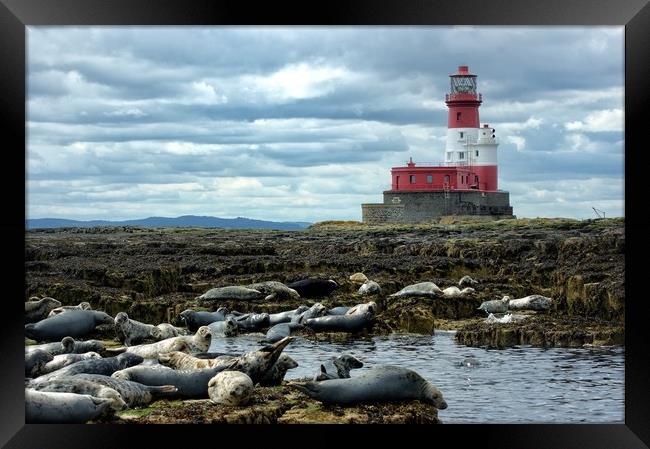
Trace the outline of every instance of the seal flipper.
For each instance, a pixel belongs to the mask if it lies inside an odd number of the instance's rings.
[[[317,383],[310,381],[311,382],[299,383],[289,383],[287,386],[295,389],[313,398],[317,393],[317,389],[318,387]]]
[[[149,386],[149,391],[152,395],[157,396],[164,396],[174,394],[178,392],[178,388],[176,386],[170,385],[164,385],[162,386]]]

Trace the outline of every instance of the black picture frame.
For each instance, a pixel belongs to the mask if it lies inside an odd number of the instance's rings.
[[[335,444],[337,439],[354,437],[380,439],[395,437],[409,445],[428,441],[434,444],[497,446],[503,448],[641,448],[650,445],[650,379],[647,317],[650,311],[650,303],[643,293],[647,254],[647,234],[650,229],[649,204],[642,186],[645,174],[642,153],[650,151],[641,143],[650,137],[642,120],[650,102],[650,7],[647,0],[506,0],[483,2],[479,0],[445,1],[422,0],[384,1],[363,0],[289,4],[262,2],[191,0],[0,0],[0,115],[2,119],[4,158],[11,158],[3,177],[5,203],[12,203],[11,211],[0,216],[8,281],[3,306],[0,344],[2,348],[0,443],[9,448],[54,447],[104,448],[135,447],[135,437],[145,437],[148,447],[220,445],[223,438],[244,438],[265,444],[271,441],[292,445]],[[24,185],[25,159],[19,149],[25,145],[25,125],[26,25],[151,25],[165,25],[470,25],[625,25],[625,193],[626,275],[625,424],[446,425],[434,427],[409,427],[407,431],[388,426],[362,426],[322,432],[309,426],[267,426],[260,430],[246,430],[238,426],[179,426],[55,425],[24,425],[24,377],[22,373],[23,311],[18,298],[25,295],[18,279],[24,278],[25,192],[16,185]]]

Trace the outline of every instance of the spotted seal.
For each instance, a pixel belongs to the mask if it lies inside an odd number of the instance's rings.
[[[109,399],[71,393],[47,392],[43,392],[30,389],[25,389],[25,421],[27,424],[50,423],[85,423],[112,411],[111,406],[112,401]]]
[[[45,375],[36,378],[33,382],[43,382],[58,377],[73,376],[77,374],[97,374],[110,375],[115,372],[143,363],[144,358],[138,355],[129,353],[125,353],[117,356],[97,359],[89,359],[77,362]]]
[[[245,373],[237,371],[222,371],[214,376],[208,383],[208,395],[213,403],[232,406],[246,405],[249,401],[254,388],[254,385],[250,377]]]
[[[36,323],[30,323],[25,325],[25,335],[29,338],[38,341],[48,341],[59,340],[67,336],[76,337],[82,337],[93,331],[96,326],[103,324],[114,324],[113,318],[104,312],[91,310],[70,310],[70,311],[47,318]]]
[[[245,301],[250,300],[258,300],[264,298],[264,294],[257,290],[239,286],[228,286],[224,287],[214,288],[196,298],[201,301],[210,301],[233,300],[241,300]]]
[[[165,339],[179,336],[188,335],[187,329],[176,327],[171,324],[167,323],[162,323],[155,326],[151,331],[151,337],[157,341],[160,341]]]
[[[316,303],[310,307],[310,308],[298,315],[294,315],[290,321],[296,323],[301,323],[308,319],[313,318],[324,316],[327,312],[327,308],[323,304],[319,303]]]
[[[274,343],[281,340],[281,339],[290,335],[292,331],[298,330],[304,328],[304,325],[297,323],[281,323],[273,326],[268,330],[264,339],[259,342],[262,344],[267,344]]]
[[[44,368],[46,364],[52,360],[54,356],[48,352],[40,349],[35,350],[30,352],[25,352],[25,377],[36,377],[43,373]]]
[[[162,353],[158,355],[158,360],[161,365],[178,370],[191,370],[211,368],[225,364],[228,365],[237,359],[237,356],[231,356],[227,355],[223,356],[219,356],[212,358],[199,358],[189,354],[179,351],[171,351],[173,352]]]
[[[71,310],[92,310],[90,303],[86,302],[81,302],[79,305],[75,306],[64,306],[58,307],[50,311],[48,315],[48,317]]]
[[[504,297],[504,299],[498,300],[483,301],[477,310],[481,310],[489,314],[492,313],[504,313],[508,311],[508,307],[509,297]]]
[[[239,326],[231,316],[230,316],[223,321],[217,321],[207,325],[211,332],[213,338],[216,337],[229,337],[236,336],[238,332]]]
[[[137,321],[130,318],[126,312],[119,312],[115,317],[115,329],[118,340],[128,346],[129,346],[143,342],[152,338],[152,331],[154,330],[155,326]]]
[[[381,294],[381,288],[377,282],[370,280],[361,285],[358,291],[358,294],[365,296],[377,295]]]
[[[149,386],[126,380],[117,379],[109,376],[94,374],[80,374],[73,378],[78,379],[85,380],[111,388],[118,392],[122,398],[130,408],[146,406],[155,399],[171,396],[177,393],[177,389],[174,385],[154,386]]]
[[[405,287],[399,291],[389,296],[393,298],[398,297],[420,297],[433,298],[438,297],[443,295],[442,291],[435,283],[431,282],[423,282],[414,284]]]
[[[305,305],[302,305],[295,309],[283,312],[272,314],[269,315],[269,326],[273,326],[277,324],[283,323],[290,322],[294,316],[299,315],[309,309],[309,307]]]
[[[74,363],[84,360],[93,359],[98,359],[102,357],[96,352],[89,352],[81,354],[72,353],[66,354],[62,354],[54,356],[52,360],[45,364],[45,365],[41,371],[41,374],[47,374],[56,371]]]
[[[434,405],[438,410],[446,409],[447,405],[442,394],[437,388],[414,371],[409,369],[390,365],[383,365],[364,370],[360,374],[350,378],[321,381],[297,382],[290,385],[313,398],[327,404],[351,405],[361,403],[378,403],[400,401],[417,400]]]
[[[260,386],[277,386],[281,385],[287,371],[299,366],[296,361],[286,354],[282,353],[277,361],[267,373],[260,378],[258,382]]]
[[[308,278],[306,279],[287,284],[288,287],[294,289],[301,297],[314,298],[322,297],[330,295],[339,285],[333,279]]]
[[[211,340],[211,332],[208,326],[201,326],[193,336],[180,336],[167,339],[154,343],[137,345],[133,346],[109,349],[108,351],[117,353],[122,352],[137,354],[145,358],[152,359],[156,359],[160,353],[173,351],[194,352],[204,352],[208,350]]]
[[[278,281],[265,281],[267,282],[262,282],[246,285],[246,288],[258,291],[265,295],[265,301],[282,300],[295,300],[300,298],[299,293],[295,290]]]
[[[109,399],[111,408],[117,411],[127,409],[127,404],[116,390],[109,387],[86,380],[81,379],[76,376],[58,377],[36,383],[30,383],[27,387],[40,391],[85,394],[95,397]]]
[[[552,299],[541,295],[530,295],[523,298],[513,299],[508,302],[508,308],[514,310],[529,310],[540,311],[547,310],[551,307]]]
[[[351,369],[361,368],[364,366],[362,362],[353,356],[348,354],[344,354],[338,357],[332,358],[323,364],[321,364],[317,372],[314,376],[313,380],[318,381],[341,378],[351,378],[349,373]]]
[[[51,297],[44,297],[34,301],[25,301],[25,313],[24,320],[25,324],[37,322],[46,319],[51,310],[61,306],[61,302]]]
[[[188,328],[192,332],[196,331],[199,327],[208,325],[217,321],[223,321],[230,312],[224,307],[219,307],[215,312],[197,311],[189,309],[183,311],[179,316],[180,318]]]

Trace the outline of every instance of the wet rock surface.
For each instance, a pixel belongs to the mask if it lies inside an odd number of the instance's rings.
[[[307,338],[331,341],[397,332],[432,334],[436,327],[461,329],[456,337],[464,344],[503,347],[513,344],[571,346],[581,341],[587,344],[621,343],[625,306],[624,279],[624,223],[622,219],[590,220],[526,219],[408,226],[372,226],[350,223],[318,225],[304,231],[194,229],[108,228],[33,230],[26,233],[26,259],[25,300],[34,295],[55,297],[65,305],[77,305],[83,300],[113,316],[123,310],[133,319],[152,324],[168,322],[179,326],[178,315],[185,308],[212,309],[223,305],[233,310],[274,313],[321,301],[326,307],[349,306],[371,299],[357,294],[358,284],[350,280],[350,275],[359,272],[381,285],[381,295],[371,297],[379,306],[373,330],[356,335],[305,334]],[[327,297],[290,300],[221,301],[213,307],[197,304],[196,297],[211,288],[273,280],[290,283],[310,276],[336,280],[340,287]],[[484,323],[485,314],[475,309],[484,301],[498,299],[505,295],[518,298],[533,294],[548,296],[554,300],[550,310],[527,321],[505,324]],[[428,280],[443,288],[455,285],[466,274],[478,281],[475,293],[464,298],[387,298],[407,285]],[[96,338],[113,338],[112,329],[99,329]]]

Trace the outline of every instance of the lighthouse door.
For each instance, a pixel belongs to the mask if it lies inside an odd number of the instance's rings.
[[[395,190],[399,190],[399,178],[401,177],[397,176],[396,177]]]

